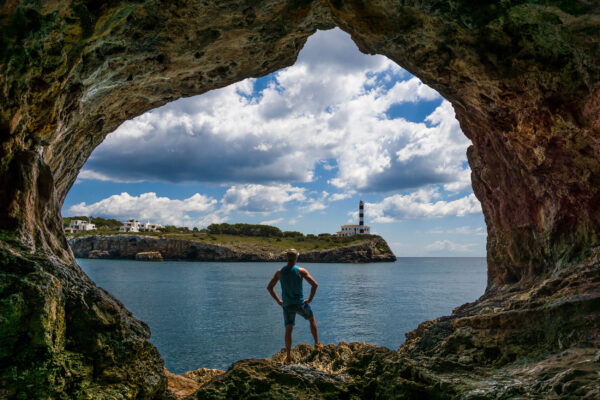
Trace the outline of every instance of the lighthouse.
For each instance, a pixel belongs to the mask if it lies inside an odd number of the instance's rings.
[[[337,236],[350,236],[360,234],[370,234],[370,227],[364,224],[364,203],[361,199],[359,202],[359,225],[342,225],[341,230],[337,232]]]
[[[359,205],[359,218],[360,234],[365,233],[364,228],[364,204],[362,200],[360,200]]]

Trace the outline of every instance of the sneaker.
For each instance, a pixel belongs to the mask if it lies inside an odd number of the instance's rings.
[[[317,350],[323,348],[323,345],[320,343],[318,343],[314,345],[314,348]]]

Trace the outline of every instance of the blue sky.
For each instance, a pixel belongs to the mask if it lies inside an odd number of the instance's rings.
[[[295,65],[257,79],[251,79],[197,96],[177,100],[124,123],[93,152],[66,198],[62,211],[64,216],[89,215],[121,219],[136,218],[159,223],[203,227],[214,222],[268,223],[285,230],[295,230],[309,233],[336,232],[342,224],[357,223],[359,198],[366,202],[365,217],[373,232],[383,235],[398,256],[485,256],[486,231],[480,205],[472,192],[466,150],[470,142],[462,133],[451,105],[432,89],[385,57],[361,54],[346,32],[335,29],[318,32],[309,38]]]

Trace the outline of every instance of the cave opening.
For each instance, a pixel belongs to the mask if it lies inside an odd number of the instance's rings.
[[[309,235],[306,242],[286,244],[287,237],[255,243],[275,253],[294,246],[303,252],[318,251],[337,246],[332,238],[341,225],[358,223],[358,200],[366,201],[366,219],[372,233],[382,235],[401,262],[394,265],[343,266],[309,265],[321,288],[320,323],[323,343],[367,342],[394,349],[404,342],[404,335],[423,321],[450,314],[453,308],[480,297],[486,285],[485,226],[479,203],[472,192],[466,150],[470,142],[461,131],[451,106],[442,96],[387,58],[362,54],[347,33],[337,29],[317,32],[309,38],[293,66],[201,95],[172,102],[123,123],[94,150],[67,196],[62,209],[66,229],[75,220],[91,220],[99,225],[95,231],[68,235],[77,238],[73,250],[76,257],[134,258],[135,253],[158,249],[131,239],[96,241],[93,245],[81,238],[92,234],[117,235],[120,224],[131,219],[163,225],[164,234],[139,232],[135,235],[185,239],[227,247],[227,238],[207,232],[207,226],[224,222],[275,225],[286,235],[301,231]],[[123,301],[126,307],[152,328],[152,341],[160,350],[170,371],[180,373],[201,367],[224,369],[238,359],[270,356],[282,348],[280,318],[263,288],[277,262],[266,267],[236,265],[220,268],[206,263],[195,275],[188,265],[136,266],[129,262],[79,259],[84,271],[99,285]],[[195,248],[177,253],[162,246],[162,256],[168,259],[210,260],[211,255]],[[300,326],[296,334],[297,343],[310,342],[310,332]],[[252,306],[235,310],[236,297],[242,294]],[[253,294],[234,277],[239,273],[252,285]],[[385,313],[390,310],[403,317],[393,318]],[[227,293],[228,299],[218,299],[218,293]],[[311,237],[325,238],[316,243]]]
[[[452,104],[462,130],[472,143],[467,152],[474,194],[480,202],[487,228],[487,284],[484,297],[455,309],[450,316],[421,323],[397,352],[369,346],[333,346],[316,358],[312,352],[303,353],[303,364],[320,372],[302,383],[303,396],[372,395],[382,397],[410,392],[423,398],[462,397],[485,393],[494,398],[570,395],[597,399],[598,300],[600,296],[600,162],[598,115],[600,111],[599,4],[587,1],[537,1],[499,2],[433,1],[396,3],[347,1],[211,2],[149,2],[6,3],[0,13],[0,85],[7,100],[0,103],[0,382],[0,398],[164,398],[167,382],[163,360],[149,341],[149,327],[135,318],[118,300],[94,284],[75,263],[64,236],[59,210],[91,151],[125,121],[180,98],[200,94],[292,65],[307,38],[317,30],[341,27],[364,53],[385,55],[439,93]],[[277,359],[239,361],[227,374],[200,387],[199,398],[248,397],[256,393],[285,393],[299,398],[298,372],[279,368]],[[578,374],[564,373],[577,363]]]

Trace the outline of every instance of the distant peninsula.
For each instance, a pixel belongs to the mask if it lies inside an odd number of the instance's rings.
[[[69,238],[69,244],[76,258],[130,259],[149,260],[216,261],[285,261],[284,251],[289,248],[296,248],[300,253],[299,262],[332,263],[353,263],[392,262],[397,259],[384,239],[378,235],[362,234],[343,237],[331,234],[305,235],[299,232],[281,232],[278,228],[261,225],[237,224],[212,224],[208,230],[196,231],[149,232],[139,233],[122,233],[105,230],[101,232],[96,231],[82,232]]]

